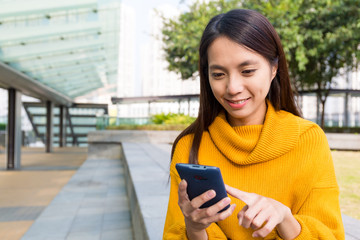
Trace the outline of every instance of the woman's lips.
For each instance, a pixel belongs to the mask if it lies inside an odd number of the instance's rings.
[[[247,99],[235,100],[230,100],[226,99],[226,101],[230,107],[234,108],[238,108],[236,109],[244,107],[250,98],[245,98]]]

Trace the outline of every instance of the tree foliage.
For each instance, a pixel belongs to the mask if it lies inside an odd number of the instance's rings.
[[[359,54],[360,38],[360,0],[340,0],[336,1],[322,0],[284,0],[282,1],[256,1],[244,3],[244,7],[252,8],[261,12],[267,16],[277,30],[282,40],[287,57],[291,77],[297,89],[302,90],[315,90],[318,98],[321,104],[321,126],[324,127],[325,104],[330,91],[332,88],[336,87],[335,79],[348,71],[356,70],[359,65],[360,53]]]
[[[274,26],[279,34],[287,57],[290,75],[295,87],[299,90],[316,90],[316,94],[322,105],[322,116],[321,125],[324,125],[324,107],[330,89],[336,87],[335,78],[345,72],[354,70],[359,66],[360,52],[360,0],[249,0],[245,1],[227,0],[206,2],[197,1],[190,7],[190,11],[180,15],[178,19],[165,19],[165,26],[163,30],[166,58],[169,63],[169,70],[180,73],[183,80],[196,76],[198,64],[198,45],[204,28],[211,17],[234,8],[242,7],[256,10],[266,16]]]
[[[182,14],[176,19],[171,18],[167,19],[163,17],[164,22],[164,26],[162,31],[163,35],[163,41],[165,45],[165,55],[166,59],[169,63],[169,70],[181,74],[181,78],[185,80],[196,77],[198,68],[198,49],[201,36],[209,20],[214,16],[222,12],[226,12],[238,5],[233,1],[220,0],[218,1],[212,1],[208,3],[197,1],[189,7],[190,11]]]

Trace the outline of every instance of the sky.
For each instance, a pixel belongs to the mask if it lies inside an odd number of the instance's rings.
[[[146,38],[148,34],[148,30],[150,26],[148,24],[148,20],[149,12],[153,9],[165,4],[171,5],[175,7],[179,8],[183,10],[187,8],[185,7],[192,1],[186,0],[133,0],[123,0],[122,3],[123,3],[134,8],[136,13],[137,37],[142,37]]]

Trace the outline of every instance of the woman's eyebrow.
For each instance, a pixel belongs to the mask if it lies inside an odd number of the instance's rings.
[[[243,62],[238,65],[238,67],[242,67],[250,65],[257,65],[258,63],[258,61],[252,60],[247,60]],[[212,70],[217,69],[221,70],[225,70],[226,68],[223,66],[217,64],[213,64],[209,66],[209,69]]]
[[[258,64],[258,61],[254,60],[247,60],[243,62],[238,65],[238,67],[242,67],[250,65],[254,65]]]
[[[214,65],[210,65],[209,69],[212,70],[217,69],[221,70],[225,70],[225,67],[221,66],[222,65],[212,64]]]

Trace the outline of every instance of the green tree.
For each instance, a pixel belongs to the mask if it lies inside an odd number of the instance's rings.
[[[208,4],[201,1],[197,1],[189,7],[190,11],[182,14],[176,19],[171,18],[167,19],[163,16],[164,24],[163,31],[162,29],[165,54],[165,57],[169,64],[168,70],[180,73],[182,79],[185,80],[197,77],[198,59],[198,49],[201,36],[209,20],[214,16],[222,12],[226,12],[238,5],[235,1],[217,0],[219,1],[210,1]]]
[[[320,125],[324,127],[325,104],[330,91],[332,88],[336,87],[335,79],[348,71],[356,70],[359,65],[360,53],[359,54],[360,38],[360,0],[340,0],[336,1],[322,0],[275,0],[271,1],[250,1],[244,3],[244,7],[255,9],[267,16],[277,30],[282,40],[287,57],[291,77],[296,88],[300,90],[315,90],[321,109]]]
[[[360,53],[359,49],[360,41],[360,0],[251,0],[245,1],[227,0],[205,2],[197,1],[190,7],[190,11],[180,15],[178,19],[165,19],[165,25],[163,30],[166,58],[169,63],[169,70],[181,73],[182,79],[188,79],[197,75],[198,47],[202,32],[210,18],[217,14],[239,7],[254,9],[265,15],[275,27],[281,38],[288,62],[290,75],[296,89],[301,90],[315,90],[321,105],[321,126],[324,127],[325,104],[331,88],[336,87],[335,78],[343,72],[354,70],[359,66]]]

